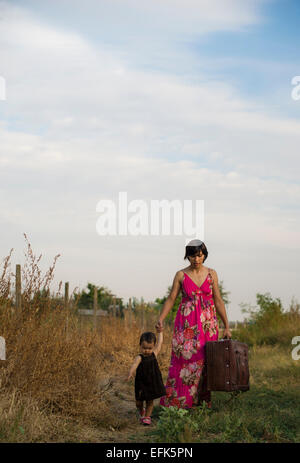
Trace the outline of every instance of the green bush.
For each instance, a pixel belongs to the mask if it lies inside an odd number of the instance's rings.
[[[176,407],[170,406],[172,407],[162,407],[158,422],[155,430],[155,434],[158,442],[170,443],[171,442],[187,442],[193,431],[197,431],[199,425],[193,420],[189,411],[185,409],[180,409]]]
[[[246,343],[250,346],[257,345],[273,345],[278,344],[287,345],[291,344],[292,338],[300,333],[300,305],[292,301],[289,310],[285,312],[280,299],[273,299],[269,293],[256,295],[258,308],[254,308],[246,304],[241,304],[243,312],[248,314],[248,319],[246,319],[246,325],[239,325],[237,329],[234,333],[234,338]]]

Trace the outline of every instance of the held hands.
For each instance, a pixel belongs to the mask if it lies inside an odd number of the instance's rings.
[[[156,330],[158,333],[162,332],[164,328],[163,326],[163,322],[160,320],[158,320],[157,324],[155,326]]]

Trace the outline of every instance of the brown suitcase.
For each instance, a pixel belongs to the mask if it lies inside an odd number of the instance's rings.
[[[205,344],[207,376],[207,389],[211,391],[224,391],[228,392],[237,391],[246,391],[250,389],[249,380],[248,351],[248,345],[238,341],[230,339],[224,339],[216,341],[209,341]]]

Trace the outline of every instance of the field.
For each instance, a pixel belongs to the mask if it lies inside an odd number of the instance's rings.
[[[279,300],[273,300],[269,295],[258,295],[259,312],[251,314],[252,324],[242,326],[234,331],[234,337],[247,342],[249,346],[250,390],[235,396],[221,392],[212,392],[212,410],[201,406],[194,410],[179,410],[175,408],[160,408],[156,399],[152,426],[144,427],[137,420],[134,397],[134,381],[126,382],[129,367],[139,350],[138,341],[142,331],[141,323],[145,323],[144,328],[153,330],[156,315],[152,312],[146,317],[131,319],[113,316],[100,317],[98,326],[93,326],[93,320],[79,320],[74,308],[64,305],[64,299],[61,295],[51,296],[48,290],[56,261],[42,279],[35,257],[29,245],[28,250],[29,265],[23,271],[22,306],[19,311],[11,295],[11,275],[8,271],[9,255],[4,261],[2,275],[0,279],[0,335],[6,340],[6,360],[0,360],[0,442],[101,442],[109,443],[176,442],[181,443],[204,442],[282,442],[291,443],[300,442],[300,360],[292,359],[292,338],[300,334],[299,305],[293,304],[288,312],[284,313]],[[159,358],[163,379],[167,378],[171,351],[172,323],[168,323],[164,331],[164,342]]]
[[[127,383],[125,378],[132,360],[137,351],[137,342],[141,330],[139,326],[125,327],[124,320],[115,318],[103,320],[101,328],[96,334],[89,325],[80,328],[75,317],[67,320],[69,332],[65,333],[64,314],[60,313],[50,318],[26,321],[22,331],[6,333],[8,343],[7,362],[1,361],[0,425],[0,442],[252,442],[300,442],[300,414],[299,410],[300,396],[300,370],[298,362],[291,357],[292,345],[287,348],[277,346],[255,346],[250,349],[250,390],[235,397],[227,393],[213,392],[213,409],[201,408],[191,411],[179,411],[174,408],[161,410],[156,400],[152,427],[143,427],[138,422],[135,412],[133,381]],[[167,328],[164,333],[164,343],[159,362],[165,380],[167,376],[170,354],[171,329]]]

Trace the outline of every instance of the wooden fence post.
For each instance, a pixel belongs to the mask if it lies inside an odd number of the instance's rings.
[[[66,309],[68,309],[69,303],[69,282],[66,282],[65,285],[64,303],[65,310]]]
[[[128,303],[126,308],[125,308],[123,312],[124,316],[124,325],[126,330],[129,330],[130,326],[130,315],[129,311],[130,313],[129,303]]]
[[[17,315],[20,315],[22,310],[21,303],[21,266],[22,265],[18,264],[16,266],[16,279],[15,283],[16,293],[16,301],[15,299],[16,305],[16,311]]]
[[[98,291],[96,286],[94,287],[93,304],[93,312],[94,310],[93,323],[94,329],[96,332],[97,326],[97,309],[98,305],[97,301],[98,297]]]
[[[131,298],[129,298],[128,311],[129,309],[129,326],[131,329],[132,325],[132,316],[133,318],[132,309]]]
[[[66,282],[65,285],[64,303],[64,307],[66,311],[66,337],[68,334],[69,316],[69,282]]]
[[[114,296],[113,301],[113,316],[116,317],[116,299]]]
[[[143,301],[141,305],[142,319],[142,328],[144,331],[145,325],[145,307]]]

